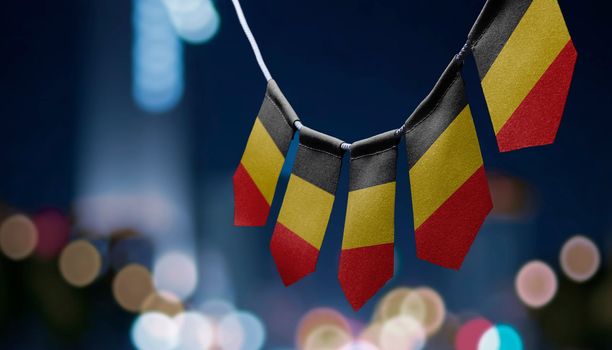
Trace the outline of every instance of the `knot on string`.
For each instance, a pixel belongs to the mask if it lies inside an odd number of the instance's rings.
[[[343,142],[340,146],[342,150],[347,151],[349,151],[351,146],[351,143],[349,143]],[[302,121],[297,120],[293,123],[295,127],[298,131],[302,129],[303,125],[304,124],[300,122]]]
[[[463,61],[464,58],[467,53],[471,52],[471,41],[469,38],[465,43],[461,49],[455,56],[456,59],[460,61]]]

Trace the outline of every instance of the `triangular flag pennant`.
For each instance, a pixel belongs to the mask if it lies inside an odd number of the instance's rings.
[[[556,0],[489,0],[483,10],[469,36],[475,60],[500,151],[505,152],[527,147],[549,144],[554,141],[562,116],[575,65],[577,54],[558,4]]]
[[[299,119],[277,85],[274,80],[269,80],[265,97],[251,132],[242,158],[233,178],[235,203],[234,224],[238,226],[262,226],[266,223],[278,180],[295,130],[294,123]]]
[[[482,223],[492,207],[489,191],[478,140],[468,103],[465,94],[463,79],[460,74],[461,63],[455,58],[445,71],[429,95],[417,108],[407,123],[405,135],[408,158],[417,254],[419,258],[448,268],[459,269]]]
[[[292,284],[314,271],[333,205],[341,167],[343,151],[341,147],[342,141],[303,126],[300,131],[299,144],[295,161],[284,198],[270,244],[270,249],[285,286]]]
[[[394,264],[394,217],[396,185],[396,170],[397,148],[400,138],[394,130],[352,144],[351,149],[349,191],[346,217],[338,277],[342,288],[352,307],[357,311],[393,276]]]

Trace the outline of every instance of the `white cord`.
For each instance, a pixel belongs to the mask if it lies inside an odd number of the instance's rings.
[[[261,70],[265,77],[267,81],[272,79],[271,75],[263,59],[261,52],[247,22],[239,1],[240,0],[232,0],[235,9],[239,20],[243,30],[249,41],[256,58]]]

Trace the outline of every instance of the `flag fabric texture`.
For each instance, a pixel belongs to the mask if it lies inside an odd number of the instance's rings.
[[[409,171],[417,254],[419,258],[447,268],[459,269],[481,225],[491,209],[492,205],[478,139],[465,93],[463,80],[460,73],[462,63],[455,58],[445,71],[431,92],[417,108],[406,124],[405,135],[409,166]]]
[[[239,165],[233,176],[234,198],[234,224],[238,226],[262,226],[266,223],[277,184],[295,129],[294,123],[299,120],[296,114],[274,80],[269,80],[264,99],[248,139],[246,147]]]
[[[396,171],[397,147],[401,136],[394,130],[352,144],[351,151],[348,200],[338,278],[342,288],[351,305],[356,311],[368,300],[393,276],[394,264],[394,220],[396,185]]]
[[[504,152],[522,148],[553,143],[560,123],[574,70],[577,54],[561,11],[556,0],[489,0],[486,4],[469,36],[469,40],[472,44],[472,49],[500,151]]]
[[[274,231],[271,239],[270,248],[278,270],[285,285],[291,285],[315,270],[320,248],[322,244],[333,205],[341,167],[344,150],[340,147],[343,141],[302,126],[299,133],[299,145],[292,171]]]

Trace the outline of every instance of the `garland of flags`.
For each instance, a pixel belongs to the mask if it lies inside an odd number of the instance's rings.
[[[400,128],[350,144],[304,126],[267,69],[237,0],[232,0],[240,20],[268,82],[265,97],[250,134],[244,154],[234,175],[235,226],[262,226],[266,224],[277,184],[293,135],[299,133],[299,145],[289,182],[271,240],[270,248],[284,285],[291,285],[314,271],[333,205],[344,153],[350,153],[348,200],[338,278],[345,295],[356,311],[366,302],[393,276],[394,252],[394,219],[397,146],[403,136],[406,142],[417,254],[419,258],[447,268],[459,269],[492,205],[478,139],[461,75],[464,55],[471,52],[474,57],[500,151],[505,152],[554,142],[564,108],[575,65],[577,54],[556,0],[488,0],[469,34],[465,47],[452,60],[430,93]]]

